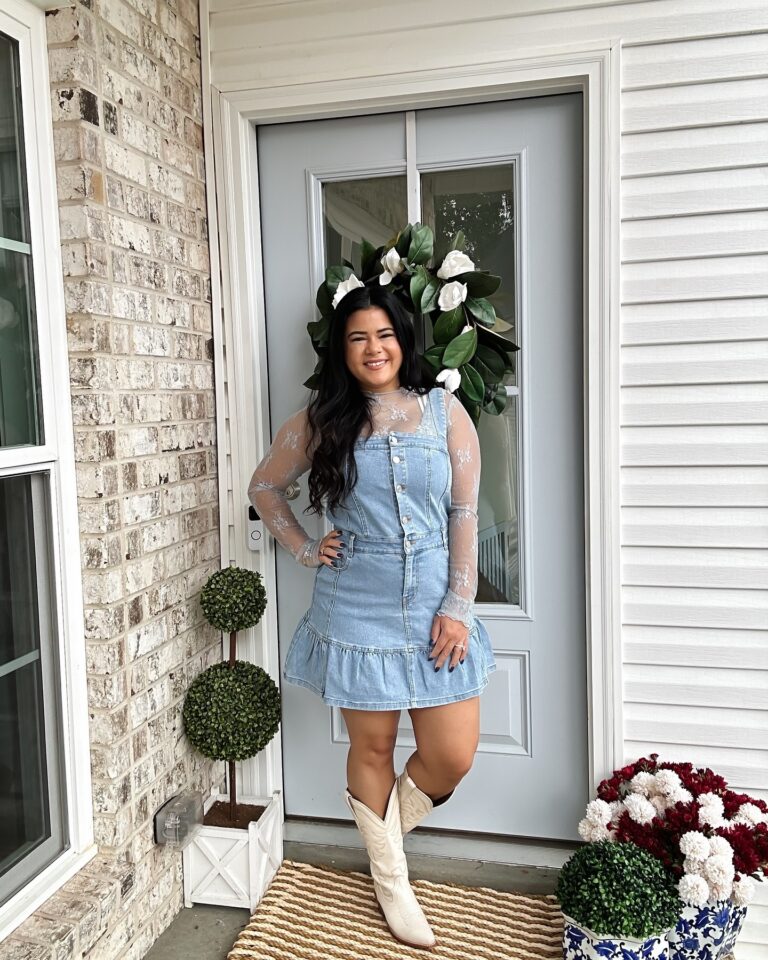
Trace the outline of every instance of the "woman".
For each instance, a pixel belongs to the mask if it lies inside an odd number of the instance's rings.
[[[284,680],[307,687],[342,711],[350,739],[345,797],[366,844],[378,902],[394,937],[411,946],[431,948],[436,940],[409,883],[401,836],[417,825],[435,806],[446,801],[472,765],[479,738],[479,694],[496,666],[486,628],[472,614],[477,581],[477,501],[480,470],[479,442],[473,422],[459,400],[439,386],[428,388],[420,365],[411,318],[394,295],[379,283],[336,294],[327,352],[315,398],[281,427],[248,486],[250,499],[275,538],[302,564],[317,568],[312,603],[296,629],[285,661]],[[309,468],[310,511],[324,512],[335,528],[318,540],[310,538],[291,512],[284,493],[289,484]],[[397,778],[393,758],[400,711],[408,708],[418,746]]]

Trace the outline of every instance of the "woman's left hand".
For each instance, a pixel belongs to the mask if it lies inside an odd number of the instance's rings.
[[[450,660],[450,670],[466,657],[468,645],[469,628],[462,623],[449,617],[437,614],[434,618],[431,633],[433,648],[428,659],[435,660],[436,664],[435,669],[440,669],[446,661]]]

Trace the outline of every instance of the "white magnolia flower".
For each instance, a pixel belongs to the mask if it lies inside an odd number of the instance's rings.
[[[641,771],[632,778],[629,783],[629,788],[632,793],[642,794],[648,797],[656,792],[656,779],[653,773],[645,771]]]
[[[438,304],[441,310],[448,311],[457,307],[467,299],[467,285],[457,281],[453,281],[444,285],[439,293]]]
[[[579,822],[577,829],[580,835],[586,842],[596,842],[603,840],[611,839],[610,833],[604,824],[595,823],[585,818]]]
[[[379,277],[379,281],[381,285],[385,285],[391,282],[395,275],[403,272],[405,267],[404,262],[398,253],[395,247],[391,247],[381,259],[381,263],[384,268],[384,272]]]
[[[755,825],[763,822],[764,814],[757,805],[748,802],[741,805],[731,822],[736,824]]]
[[[333,297],[332,306],[335,308],[340,301],[345,295],[353,289],[365,286],[354,274],[351,274],[349,278],[340,282]]]
[[[708,859],[710,855],[710,847],[708,838],[702,832],[690,831],[682,835],[679,845],[681,851],[684,855],[693,859],[704,861]]]
[[[596,799],[589,802],[586,809],[586,819],[591,823],[605,826],[611,821],[611,808],[608,803],[600,799]]]
[[[704,861],[690,857],[685,857],[683,864],[683,869],[686,874],[703,876]]]
[[[681,790],[682,786],[679,776],[675,771],[667,769],[661,769],[656,774],[656,786],[658,791],[665,796],[669,797]]]
[[[436,382],[445,382],[445,386],[448,391],[452,393],[460,386],[461,380],[461,375],[458,370],[450,368],[445,368],[438,373],[436,377]]]
[[[710,838],[709,837],[710,851],[710,855],[719,855],[729,858],[732,862],[733,856],[733,848],[726,838],[719,836],[715,836]]]
[[[471,259],[462,252],[457,250],[453,250],[446,255],[441,266],[437,271],[437,276],[441,279],[447,280],[454,276],[475,270],[475,265]]]
[[[745,906],[749,904],[754,897],[756,890],[756,884],[753,878],[744,875],[740,880],[736,881],[733,885],[733,892],[732,894],[734,902],[737,906]]]
[[[631,793],[626,796],[624,803],[631,819],[640,824],[646,824],[651,822],[656,815],[656,810],[652,803],[645,797],[639,794]]]
[[[708,884],[704,878],[696,875],[685,874],[680,880],[678,884],[678,890],[680,897],[686,904],[699,907],[705,905],[710,895]]]

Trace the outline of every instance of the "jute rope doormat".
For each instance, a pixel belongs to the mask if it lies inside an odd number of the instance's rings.
[[[417,880],[411,882],[439,943],[431,952],[403,946],[391,937],[375,901],[371,878],[365,874],[309,865],[285,860],[263,899],[228,955],[228,960],[413,960],[418,957],[431,960],[559,960],[562,956],[563,919],[554,897],[520,895],[487,889]]]

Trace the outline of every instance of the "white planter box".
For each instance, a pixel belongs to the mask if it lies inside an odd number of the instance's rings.
[[[203,825],[191,841],[182,851],[185,907],[196,903],[248,908],[253,912],[266,891],[283,859],[282,842],[282,815],[279,790],[270,798],[244,796],[237,799],[239,803],[262,805],[266,808],[258,821],[250,823],[248,829],[223,828]],[[215,794],[205,804],[205,812],[217,801],[229,799],[224,795]]]

